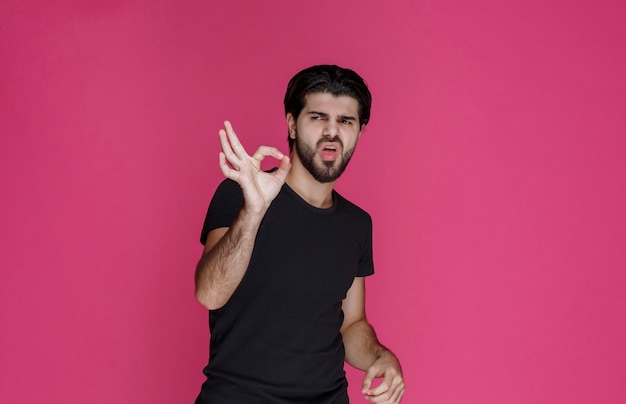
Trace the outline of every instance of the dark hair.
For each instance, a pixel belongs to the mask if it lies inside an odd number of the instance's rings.
[[[314,93],[329,93],[336,97],[339,96],[349,96],[357,100],[359,104],[359,125],[364,126],[369,122],[372,98],[371,100],[371,94],[365,82],[357,73],[352,70],[334,65],[317,65],[305,69],[297,73],[289,82],[284,99],[285,115],[291,113],[296,121],[306,102],[306,95]],[[288,135],[289,147],[293,147],[294,140]]]

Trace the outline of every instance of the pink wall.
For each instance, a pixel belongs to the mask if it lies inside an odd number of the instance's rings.
[[[193,298],[193,269],[201,250],[197,238],[207,203],[221,175],[217,167],[217,131],[223,119],[231,119],[250,150],[265,142],[287,149],[281,103],[286,82],[294,72],[313,63],[336,63],[356,69],[367,79],[375,96],[372,120],[338,189],[374,214],[377,275],[368,282],[368,310],[382,340],[402,357],[408,385],[405,403],[622,403],[626,398],[626,311],[626,161],[626,79],[626,8],[623,1],[475,1],[447,0],[382,2],[208,1],[2,1],[0,8],[0,403],[190,403],[198,392],[209,347],[206,314]],[[349,370],[353,402],[363,402],[357,392],[362,374]]]

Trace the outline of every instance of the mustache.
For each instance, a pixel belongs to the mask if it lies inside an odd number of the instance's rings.
[[[343,144],[341,140],[338,136],[331,137],[329,136],[325,136],[317,142],[316,147],[317,145],[317,148],[321,147],[323,143],[331,142],[338,143],[341,147],[343,150]]]

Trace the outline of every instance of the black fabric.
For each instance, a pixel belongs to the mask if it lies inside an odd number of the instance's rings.
[[[204,404],[308,403],[323,404],[348,404],[347,383],[343,366],[345,353],[339,330],[343,321],[342,302],[355,277],[373,275],[371,217],[365,212],[333,191],[333,207],[326,209],[318,209],[308,204],[285,184],[267,212],[260,226],[249,266],[239,286],[224,307],[209,312],[209,324],[211,333],[209,365],[203,370],[207,377],[197,402]],[[238,184],[226,179],[218,188],[211,202],[202,231],[201,240],[204,244],[208,232],[216,228],[230,226],[243,205],[243,196]]]

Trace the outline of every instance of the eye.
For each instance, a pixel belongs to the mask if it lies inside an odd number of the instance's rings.
[[[323,118],[319,115],[314,114],[313,116],[312,114],[312,119],[315,120],[320,120]]]
[[[352,120],[346,118],[342,118],[341,123],[344,124],[350,125],[352,124]]]

